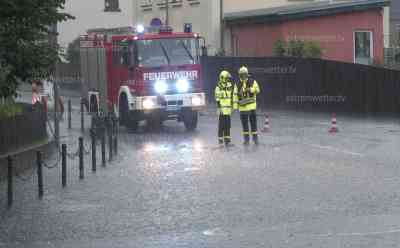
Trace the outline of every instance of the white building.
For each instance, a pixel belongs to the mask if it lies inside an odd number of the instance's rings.
[[[221,28],[220,21],[221,15],[220,10],[220,0],[169,0],[168,17],[168,25],[178,32],[183,30],[185,23],[191,23],[193,32],[196,32],[205,38],[209,53],[212,54],[216,53],[220,47]],[[136,23],[140,23],[146,26],[150,24],[153,19],[157,18],[161,20],[163,24],[167,23],[166,0],[140,0],[136,2],[135,17],[134,19]]]
[[[133,25],[134,0],[66,0],[65,8],[64,12],[74,15],[76,19],[60,23],[58,29],[59,34],[58,41],[61,47],[67,47],[69,43],[79,36],[86,33],[87,29],[100,28],[109,28]]]

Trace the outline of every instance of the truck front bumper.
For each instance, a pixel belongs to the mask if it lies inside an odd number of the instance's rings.
[[[150,113],[156,110],[163,110],[169,112],[174,112],[179,111],[182,109],[187,109],[198,110],[203,109],[206,105],[205,93],[189,93],[185,94],[166,95],[154,96],[147,96],[135,97],[134,101],[131,104],[131,110],[142,111],[146,113]]]

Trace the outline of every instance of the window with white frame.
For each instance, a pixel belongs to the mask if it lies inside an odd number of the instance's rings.
[[[354,34],[354,61],[355,63],[364,64],[372,64],[373,62],[373,33],[370,31],[355,31]]]

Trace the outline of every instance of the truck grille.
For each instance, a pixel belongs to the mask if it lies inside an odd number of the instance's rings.
[[[167,105],[170,106],[182,106],[183,105],[183,101],[181,100],[177,101],[167,101]]]

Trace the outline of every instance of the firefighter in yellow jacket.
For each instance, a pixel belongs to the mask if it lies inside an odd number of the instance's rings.
[[[252,136],[255,144],[259,144],[258,143],[257,122],[256,109],[257,108],[256,97],[260,92],[259,84],[253,79],[249,77],[249,73],[246,67],[242,66],[239,70],[239,74],[240,82],[238,86],[238,101],[240,116],[241,121],[243,130],[244,144],[248,145],[250,141],[250,135]],[[250,123],[250,131],[249,128],[249,121]]]
[[[223,144],[228,145],[231,143],[230,128],[231,130],[231,115],[234,109],[237,109],[237,87],[233,82],[231,78],[231,74],[227,71],[222,71],[219,77],[219,81],[215,89],[215,98],[218,108],[219,115],[218,132],[218,138],[219,144]]]

